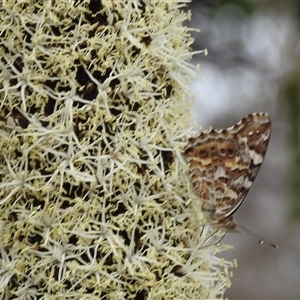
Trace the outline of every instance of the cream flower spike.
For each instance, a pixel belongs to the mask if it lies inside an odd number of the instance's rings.
[[[0,299],[187,299],[222,298],[226,289],[230,284],[230,269],[235,264],[215,255],[227,247],[217,243],[219,237],[207,226],[201,209],[193,209],[200,205],[190,187],[186,164],[181,154],[192,127],[191,105],[186,100],[192,98],[189,88],[196,69],[188,62],[194,53],[189,50],[193,41],[184,22],[190,18],[190,13],[182,11],[188,1],[108,0],[71,1],[67,0],[33,1],[10,0],[0,3],[0,179]]]

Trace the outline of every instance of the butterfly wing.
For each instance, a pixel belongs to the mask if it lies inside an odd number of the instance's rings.
[[[235,125],[229,128],[221,130],[212,130],[208,132],[200,134],[198,137],[190,139],[188,144],[184,150],[184,155],[189,165],[189,173],[194,190],[203,202],[203,210],[209,212],[212,219],[223,226],[231,229],[235,227],[234,223],[231,216],[240,205],[248,192],[253,182],[262,163],[263,158],[265,154],[270,135],[270,121],[267,114],[259,113],[248,115]]]
[[[237,130],[237,136],[239,143],[245,147],[245,150],[243,151],[244,155],[241,163],[245,163],[244,166],[247,166],[246,171],[246,177],[243,173],[243,180],[242,184],[238,190],[240,197],[227,213],[228,216],[233,214],[239,207],[246,196],[255,179],[263,161],[266,152],[270,137],[271,131],[271,122],[268,114],[264,113],[257,113],[251,114],[245,117],[233,127],[233,130]],[[242,147],[240,144],[240,149]]]

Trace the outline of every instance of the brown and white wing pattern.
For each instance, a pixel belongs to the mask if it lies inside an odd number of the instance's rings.
[[[271,123],[268,114],[264,113],[254,113],[246,116],[235,125],[226,129],[214,129],[208,132],[204,132],[195,138],[191,138],[185,148],[183,154],[189,166],[188,174],[191,180],[195,192],[203,202],[202,210],[208,212],[213,223],[228,230],[232,230],[236,227],[232,215],[241,204],[249,190],[259,170],[264,158],[270,137],[271,127]]]

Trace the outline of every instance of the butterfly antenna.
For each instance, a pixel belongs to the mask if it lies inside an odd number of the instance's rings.
[[[236,225],[244,231],[248,233],[250,235],[256,238],[257,239],[259,244],[267,243],[268,244],[274,248],[278,248],[278,245],[272,243],[261,238],[261,237],[254,233],[250,230],[246,228],[241,225]]]

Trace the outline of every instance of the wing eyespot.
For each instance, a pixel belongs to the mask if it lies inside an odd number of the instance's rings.
[[[200,158],[207,158],[208,156],[208,152],[205,150],[201,150],[199,153]]]
[[[227,149],[227,156],[230,158],[232,158],[234,154],[234,150],[232,148],[228,148],[230,149]]]

